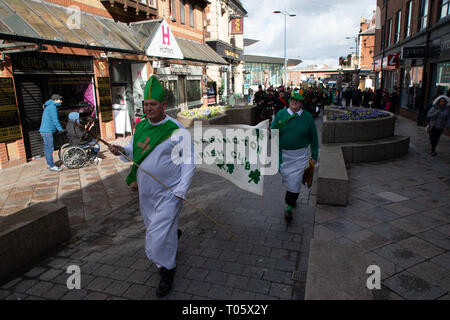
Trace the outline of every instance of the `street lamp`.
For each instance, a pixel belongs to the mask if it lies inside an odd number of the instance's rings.
[[[278,14],[283,14],[285,17],[285,22],[284,41],[284,49],[285,67],[284,65],[285,71],[285,81],[284,86],[286,90],[287,86],[287,84],[286,86],[287,80],[287,60],[286,41],[286,36],[287,32],[286,28],[287,20],[287,16],[293,17],[297,15],[295,14],[291,14],[286,11],[285,11],[275,10],[277,11],[273,11],[273,13]]]

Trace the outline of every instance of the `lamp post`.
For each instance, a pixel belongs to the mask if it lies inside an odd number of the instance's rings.
[[[284,86],[286,90],[287,88],[287,84],[286,86],[287,80],[287,57],[286,42],[287,26],[286,28],[287,20],[287,16],[293,17],[297,15],[295,14],[291,14],[286,11],[282,11],[276,10],[277,11],[273,11],[273,13],[278,14],[283,14],[285,17],[285,21],[284,40],[284,52],[285,64],[284,68],[285,72],[285,77]]]

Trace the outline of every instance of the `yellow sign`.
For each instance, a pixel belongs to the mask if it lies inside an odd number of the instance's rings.
[[[0,142],[4,142],[16,140],[22,138],[20,127],[20,122],[18,114],[18,106],[17,106],[12,78],[0,78]]]
[[[225,49],[224,51],[226,56],[235,57],[233,58],[239,59],[239,54],[236,53],[232,51]]]

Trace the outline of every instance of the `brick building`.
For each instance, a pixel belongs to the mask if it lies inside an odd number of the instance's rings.
[[[210,65],[207,69],[208,77],[214,82],[218,84],[216,91],[217,95],[226,97],[232,94],[244,94],[244,17],[248,14],[239,0],[231,0],[225,1],[215,0],[211,0],[206,9],[206,42],[212,48],[227,62],[227,66]]]
[[[391,94],[396,87],[400,96],[400,113],[413,120],[417,120],[424,107],[435,95],[444,93],[449,89],[450,83],[450,27],[449,0],[378,0],[377,5],[380,9],[380,15],[378,19],[380,26],[376,31],[374,64],[377,77],[377,88],[382,88]]]
[[[158,74],[168,91],[168,108],[173,116],[180,110],[206,103],[206,65],[227,63],[204,42],[204,11],[208,1],[196,0],[183,1],[149,0],[87,0],[83,1],[65,0],[32,1],[28,0],[0,0],[0,168],[19,164],[43,155],[43,143],[39,131],[43,103],[56,91],[65,97],[60,110],[60,119],[63,125],[68,112],[75,110],[93,111],[99,120],[99,132],[105,140],[115,139],[116,135],[131,133],[135,114],[140,113],[143,88],[150,74]]]
[[[375,84],[375,76],[373,72],[373,59],[375,52],[375,40],[376,20],[376,16],[374,12],[373,18],[369,19],[361,18],[359,37],[358,64],[359,71],[360,83],[359,87],[363,90],[366,88],[374,88]]]

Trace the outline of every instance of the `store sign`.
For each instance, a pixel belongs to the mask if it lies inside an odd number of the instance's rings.
[[[411,59],[424,58],[425,56],[425,46],[418,46],[414,47],[403,47],[402,50],[402,59]]]
[[[373,64],[373,71],[376,72],[380,72],[382,69],[382,59],[377,59],[379,60],[375,60]]]
[[[233,60],[242,61],[243,57],[244,51],[240,49],[234,47],[223,43],[218,41],[208,41],[207,43],[212,49],[225,58]]]
[[[4,142],[16,140],[22,138],[20,127],[20,122],[18,114],[18,107],[16,101],[13,83],[13,78],[0,78],[0,142]]]
[[[389,55],[383,58],[383,69],[386,70],[393,70],[398,68],[399,66],[399,53],[395,54]]]
[[[15,74],[16,73],[26,73],[38,71],[78,72],[81,73],[94,73],[93,68],[92,59],[89,57],[82,57],[69,55],[53,54],[42,54],[44,53],[36,54],[30,54],[25,54],[11,55],[11,59]]]
[[[231,34],[234,35],[238,34],[242,34],[244,33],[243,28],[243,18],[234,18],[232,19],[231,20],[231,30],[232,28]]]
[[[113,120],[112,107],[111,92],[110,81],[108,77],[98,77],[97,80],[97,84],[99,95],[100,112],[101,116],[102,122],[108,122]]]
[[[166,58],[179,59],[183,59],[184,57],[180,48],[166,20],[164,18],[155,29],[151,37],[150,45],[146,49],[146,55],[149,56]]]

